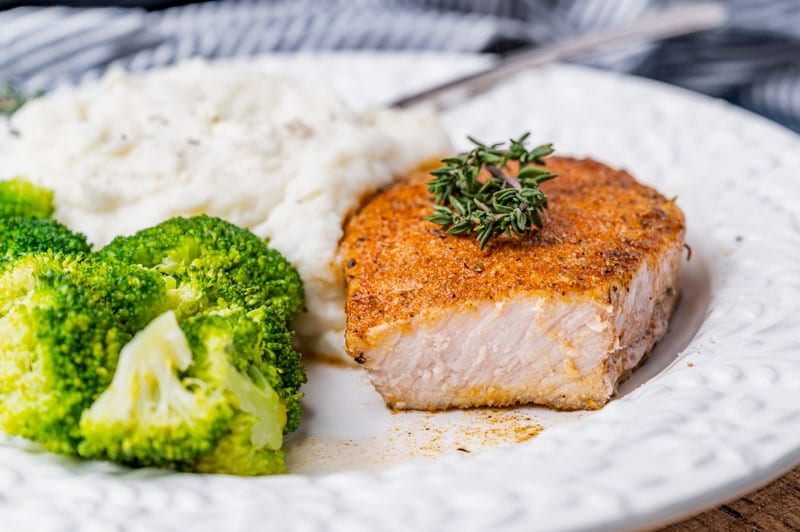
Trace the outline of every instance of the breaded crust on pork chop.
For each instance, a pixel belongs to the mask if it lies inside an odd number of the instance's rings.
[[[390,407],[400,409],[433,409],[537,403],[564,409],[600,408],[615,392],[619,381],[632,371],[664,333],[678,297],[677,277],[684,244],[684,216],[675,203],[621,171],[592,160],[552,157],[546,167],[560,177],[541,185],[550,198],[544,229],[519,237],[494,239],[482,252],[474,236],[452,236],[423,218],[431,212],[432,200],[426,188],[427,173],[416,174],[374,196],[347,224],[341,251],[347,280],[347,351],[368,370],[372,382]]]

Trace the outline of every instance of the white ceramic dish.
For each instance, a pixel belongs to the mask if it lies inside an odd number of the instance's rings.
[[[643,367],[622,387],[621,396],[597,413],[557,413],[533,407],[434,414],[389,414],[358,370],[312,363],[304,426],[288,440],[290,476],[248,479],[127,469],[39,453],[23,442],[0,438],[0,530],[347,530],[607,530],[655,526],[684,516],[760,486],[800,461],[800,138],[780,127],[723,103],[647,81],[568,66],[551,66],[523,76],[446,114],[444,119],[457,145],[467,133],[492,141],[532,130],[534,141],[554,141],[558,153],[588,156],[629,169],[639,179],[675,196],[686,214],[692,257],[682,270],[683,298],[667,335]],[[480,66],[486,60],[471,56],[358,54],[267,59],[253,68],[286,69],[297,75],[327,80],[357,106],[377,104],[399,94]]]

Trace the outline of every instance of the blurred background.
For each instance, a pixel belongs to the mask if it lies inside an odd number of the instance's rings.
[[[225,0],[198,2],[153,0],[81,1],[0,1],[0,82],[10,81],[28,91],[46,90],[61,82],[96,77],[113,65],[135,70],[170,64],[191,56],[221,58],[303,50],[436,50],[454,52],[506,53],[526,46],[552,43],[570,36],[596,31],[605,27],[633,25],[649,12],[677,4],[677,0]],[[730,16],[723,27],[691,36],[583,57],[575,62],[660,80],[731,101],[800,132],[800,0],[723,0]]]

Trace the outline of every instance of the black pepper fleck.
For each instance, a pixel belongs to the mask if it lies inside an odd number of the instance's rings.
[[[347,267],[350,268],[354,266],[355,266],[356,262],[354,258],[353,260],[352,257],[347,263]]]
[[[354,360],[358,363],[361,364],[365,363],[366,359],[364,358],[363,354],[359,354]]]

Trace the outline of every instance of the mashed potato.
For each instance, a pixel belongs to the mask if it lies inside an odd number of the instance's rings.
[[[192,62],[139,77],[112,71],[99,84],[72,91],[59,92],[29,103],[13,117],[12,127],[20,134],[0,162],[4,179],[18,174],[55,191],[57,219],[88,236],[99,247],[121,233],[126,235],[174,216],[207,213],[252,229],[295,264],[305,282],[308,312],[294,323],[303,348],[322,354],[344,354],[344,283],[336,256],[344,219],[364,196],[420,163],[450,151],[449,140],[434,116],[386,110],[354,113],[326,88],[265,73],[253,67]]]

